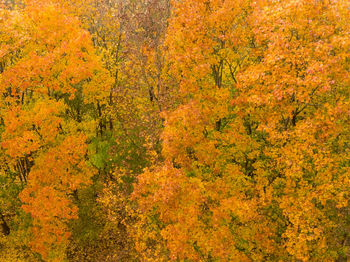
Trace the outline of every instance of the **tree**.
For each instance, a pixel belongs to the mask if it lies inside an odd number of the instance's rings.
[[[178,1],[160,0],[50,0],[0,1],[0,231],[0,261],[314,261],[342,261],[349,258],[349,194],[350,190],[349,165],[350,113],[349,109],[350,59],[349,23],[350,3],[346,0],[325,1],[315,0],[194,0]]]
[[[349,3],[345,1],[282,1],[268,2],[265,7],[257,9],[252,22],[255,35],[255,46],[252,50],[252,60],[238,77],[240,96],[235,102],[241,109],[241,113],[258,123],[256,130],[265,134],[266,144],[263,152],[269,161],[258,161],[253,165],[260,177],[261,195],[270,209],[279,211],[271,214],[275,216],[279,213],[279,227],[283,229],[278,240],[292,257],[302,260],[326,260],[335,259],[347,252],[348,247],[346,243],[348,227],[344,213],[348,205],[346,197],[349,191],[348,177],[349,173],[347,161],[348,149],[347,141],[349,133],[348,125],[349,93],[345,91],[349,88],[348,61],[347,50],[349,46],[348,36],[349,28],[345,18],[349,15]]]
[[[176,1],[167,39],[173,69],[179,80],[179,106],[166,114],[165,129],[163,133],[163,155],[166,161],[155,166],[139,176],[134,196],[146,218],[147,235],[142,231],[140,250],[145,253],[158,245],[164,254],[174,260],[244,261],[281,260],[333,260],[346,254],[348,226],[345,213],[348,208],[347,195],[349,191],[348,146],[349,128],[349,75],[348,38],[349,28],[345,18],[349,16],[349,3],[345,1],[261,1],[257,2],[241,1],[214,1]]]
[[[96,54],[88,32],[82,29],[79,20],[60,4],[43,1],[26,1],[25,7],[12,11],[3,10],[2,25],[1,64],[0,89],[2,94],[1,107],[1,116],[3,129],[1,133],[1,146],[6,156],[4,160],[6,164],[5,174],[15,173],[23,188],[19,196],[26,212],[31,214],[34,234],[31,244],[32,248],[46,259],[63,259],[64,250],[69,234],[66,224],[70,219],[77,218],[77,209],[72,200],[76,190],[90,183],[90,178],[95,172],[87,160],[87,140],[95,124],[94,114],[91,105],[108,94],[109,77],[101,65],[99,58]]]

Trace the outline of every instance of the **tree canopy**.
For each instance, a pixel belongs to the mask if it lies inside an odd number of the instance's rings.
[[[346,261],[350,259],[350,88],[350,2],[346,0],[188,0],[184,1],[172,0],[35,0],[13,1],[2,0],[0,7],[0,261]]]

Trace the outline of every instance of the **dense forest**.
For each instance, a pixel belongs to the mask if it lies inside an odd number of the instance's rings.
[[[350,0],[0,0],[0,262],[75,261],[107,262],[112,261],[277,261],[350,261]]]

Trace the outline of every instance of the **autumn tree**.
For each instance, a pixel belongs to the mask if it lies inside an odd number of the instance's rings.
[[[167,41],[174,71],[179,80],[179,106],[166,114],[165,129],[163,133],[163,154],[165,161],[140,175],[134,195],[146,217],[141,227],[139,250],[146,256],[156,258],[161,254],[174,260],[211,261],[255,261],[334,260],[348,253],[347,197],[349,190],[349,146],[349,74],[349,26],[345,21],[349,16],[349,3],[345,1],[213,1],[175,1]]]
[[[137,215],[134,204],[130,203],[129,196],[132,190],[132,184],[139,173],[147,166],[160,156],[160,141],[159,137],[163,122],[160,112],[164,109],[171,106],[171,91],[172,80],[169,74],[163,44],[170,7],[168,1],[73,1],[72,7],[79,15],[85,26],[90,32],[95,46],[102,58],[103,65],[109,72],[113,79],[113,83],[108,100],[100,102],[100,123],[103,128],[94,139],[89,147],[96,148],[96,154],[92,157],[92,161],[99,171],[99,177],[95,184],[102,183],[106,186],[102,191],[100,186],[95,192],[98,196],[98,203],[93,204],[104,210],[102,216],[91,218],[90,223],[105,224],[100,230],[100,236],[89,243],[75,242],[70,257],[79,260],[86,250],[94,249],[95,253],[89,251],[86,255],[92,259],[115,260],[126,260],[135,259],[135,253],[133,239],[130,234]]]
[[[1,261],[323,261],[341,261],[349,258],[349,141],[350,135],[349,86],[350,51],[349,31],[350,3],[346,0],[327,1],[311,0],[188,0],[184,1],[154,0],[50,0],[0,1],[0,229]]]
[[[255,132],[264,134],[266,145],[262,152],[268,161],[256,161],[253,166],[259,178],[260,194],[269,210],[269,216],[277,217],[277,224],[280,229],[279,238],[275,239],[285,248],[289,256],[306,261],[334,260],[348,253],[348,225],[346,212],[348,208],[349,178],[348,160],[349,156],[349,111],[349,63],[349,27],[346,20],[350,13],[348,1],[283,1],[269,2],[264,6],[256,9],[252,25],[255,36],[254,47],[251,55],[252,59],[238,76],[240,96],[235,102],[240,111],[249,121],[249,128]]]
[[[12,11],[1,10],[1,73],[0,77],[2,130],[1,135],[1,147],[5,154],[3,171],[5,175],[15,174],[17,178],[12,182],[21,184],[23,190],[19,196],[23,204],[22,209],[31,215],[33,235],[31,246],[33,250],[39,253],[46,259],[63,259],[69,232],[66,224],[70,219],[77,218],[77,210],[73,197],[79,188],[90,183],[90,178],[95,172],[87,160],[87,143],[93,133],[96,122],[94,115],[94,104],[105,96],[109,81],[108,75],[102,67],[99,59],[96,55],[88,32],[82,29],[79,20],[57,3],[42,1],[26,1],[25,6]]]

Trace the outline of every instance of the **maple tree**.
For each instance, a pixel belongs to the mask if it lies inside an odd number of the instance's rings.
[[[87,146],[86,142],[95,121],[92,114],[88,115],[88,106],[103,97],[105,87],[108,83],[108,77],[101,65],[89,37],[89,33],[81,28],[79,21],[57,4],[43,1],[26,1],[25,7],[12,11],[2,10],[2,36],[5,38],[1,46],[2,71],[0,81],[2,100],[1,114],[4,128],[1,135],[1,146],[4,151],[7,171],[16,173],[24,189],[19,195],[24,210],[31,214],[34,238],[31,244],[33,250],[38,252],[46,259],[48,254],[53,258],[61,257],[64,252],[59,251],[70,236],[65,224],[67,220],[77,217],[77,209],[69,196],[84,184],[88,184],[94,171],[86,161]]]
[[[154,0],[36,0],[12,1],[2,0],[0,4],[0,227],[0,261],[338,261],[349,259],[349,168],[350,108],[349,104],[350,66],[350,3],[346,0],[325,1],[313,0],[188,0],[184,1]]]
[[[345,1],[186,1],[176,3],[168,34],[169,53],[173,58],[175,74],[179,77],[181,105],[175,110],[167,113],[163,138],[163,152],[165,163],[154,167],[138,177],[138,186],[134,194],[140,205],[141,210],[146,213],[154,225],[149,234],[144,234],[140,246],[141,252],[147,252],[149,239],[163,239],[171,259],[189,260],[252,261],[277,260],[333,260],[348,253],[347,197],[349,190],[349,150],[347,142],[349,137],[349,56],[349,29],[345,19],[349,16],[349,3]]]
[[[96,224],[95,228],[92,227],[88,237],[89,241],[75,241],[70,251],[70,257],[77,260],[86,258],[104,260],[112,259],[119,260],[135,255],[132,239],[129,228],[133,228],[134,214],[129,214],[129,197],[135,177],[152,161],[159,156],[160,141],[159,136],[162,125],[162,119],[159,114],[162,109],[171,105],[169,97],[170,92],[168,84],[169,80],[162,42],[164,37],[166,20],[168,9],[167,1],[75,1],[73,7],[91,34],[94,45],[101,56],[103,65],[109,72],[113,79],[108,100],[101,101],[100,108],[101,129],[88,148],[97,148],[91,159],[99,174],[95,184],[106,185],[106,191],[100,186],[95,187],[97,198],[92,195],[94,207],[86,206],[83,212],[89,213],[88,209],[96,208],[99,218],[95,220],[92,216],[89,224]],[[114,202],[118,211],[110,210]],[[111,215],[105,216],[105,213],[114,213],[116,217]],[[95,251],[86,253],[87,248]],[[119,197],[117,202],[113,193]],[[94,241],[91,240],[94,233]],[[77,237],[82,240],[81,236]]]

